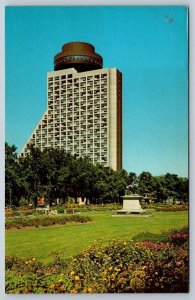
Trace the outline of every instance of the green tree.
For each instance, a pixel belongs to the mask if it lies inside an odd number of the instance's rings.
[[[5,204],[8,205],[18,205],[19,200],[22,195],[22,179],[20,175],[19,169],[19,165],[16,150],[18,149],[14,146],[16,145],[9,146],[7,142],[5,144]]]
[[[151,173],[147,172],[142,172],[138,177],[138,190],[140,194],[144,196],[144,194],[151,195],[154,193],[154,181],[152,176]]]
[[[156,202],[166,202],[168,195],[167,186],[166,188],[164,176],[155,176],[155,186],[154,193],[155,191]]]
[[[179,181],[180,179],[180,184],[178,194],[180,202],[180,203],[185,202],[183,203],[187,204],[189,200],[189,182],[187,178],[181,178],[180,176]]]
[[[46,174],[45,174],[42,162],[43,156],[43,152],[38,148],[31,147],[30,149],[30,153],[25,157],[20,159],[20,164],[23,171],[22,172],[26,182],[26,194],[28,195],[29,199],[32,199],[35,206],[36,208],[38,200],[42,195],[45,195],[45,178]]]

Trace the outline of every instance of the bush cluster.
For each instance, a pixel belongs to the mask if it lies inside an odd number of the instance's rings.
[[[24,208],[23,206],[23,208],[15,209],[6,209],[5,212],[5,217],[8,218],[21,217],[33,215],[37,212],[36,211],[35,209]]]
[[[167,206],[161,206],[156,209],[156,211],[167,212],[171,212],[184,211],[188,210],[188,205],[169,205]]]
[[[30,218],[12,219],[7,219],[5,223],[5,227],[6,229],[17,228],[19,229],[25,227],[38,227],[43,226],[45,227],[55,225],[64,225],[67,223],[73,222],[78,223],[83,223],[91,221],[91,218],[87,216],[75,215],[71,215],[67,216],[65,215],[63,216],[50,216],[34,217]]]
[[[174,229],[167,232],[156,233],[144,232],[139,233],[133,237],[133,241],[147,241],[159,243],[169,243],[176,246],[181,246],[187,243],[188,243],[189,237],[189,231],[188,227],[185,226],[185,227],[177,229]]]
[[[162,233],[158,234],[158,233],[145,232],[141,232],[139,233],[132,238],[132,240],[136,242],[137,241],[150,241],[156,243],[163,243],[161,242],[167,243],[169,239],[167,233]]]
[[[189,209],[188,205],[173,204],[157,203],[150,203],[148,204],[144,203],[143,205],[142,203],[142,208],[145,209],[155,209],[157,211],[168,212],[185,211]]]
[[[189,231],[188,227],[184,227],[180,229],[173,230],[169,233],[168,240],[168,242],[176,246],[184,246],[184,245],[188,247],[189,237]]]
[[[53,262],[48,265],[44,265],[33,257],[25,260],[15,257],[6,257],[5,264],[5,268],[6,280],[5,287],[6,293],[11,294],[27,294],[31,293],[35,294],[42,293],[50,293],[61,292],[61,288],[60,288],[63,276],[63,287],[68,291],[71,285],[71,282],[68,276],[68,272],[67,271],[69,259],[63,259],[62,255],[56,254]],[[54,286],[54,281],[55,283],[55,289]]]
[[[58,207],[52,207],[52,209],[57,209],[59,214],[64,212],[64,210],[68,211],[73,209],[75,213],[76,212],[110,212],[121,209],[122,207],[122,205],[118,204],[103,204],[105,205],[99,204],[94,204],[86,205],[70,204],[66,204],[66,205]]]
[[[108,247],[96,249],[90,248],[79,255],[73,262],[71,266],[73,270],[69,273],[72,279],[72,285],[71,292],[76,293],[90,292],[97,293],[124,293],[165,292],[188,292],[188,253],[186,250],[177,248],[170,244],[147,242],[138,242],[134,244],[127,241],[113,241]]]

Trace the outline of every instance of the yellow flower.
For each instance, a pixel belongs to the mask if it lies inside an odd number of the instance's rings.
[[[114,272],[111,276],[111,280],[114,281],[115,279],[116,278]]]
[[[90,294],[92,292],[92,288],[89,287],[87,290]]]
[[[73,275],[76,273],[73,271],[71,271],[70,274]]]
[[[50,288],[54,288],[55,286],[56,285],[52,284],[51,283]]]
[[[126,241],[122,244],[127,245],[127,242]]]
[[[36,260],[33,256],[32,260],[35,261]]]
[[[78,292],[74,289],[70,290],[70,293],[76,293]]]
[[[119,268],[115,267],[115,271],[119,272],[120,271],[122,270]]]
[[[80,280],[80,277],[79,276],[75,276],[74,278],[76,281]]]
[[[28,261],[26,261],[25,264],[28,264]]]
[[[65,275],[63,274],[62,272],[60,275],[61,277]]]

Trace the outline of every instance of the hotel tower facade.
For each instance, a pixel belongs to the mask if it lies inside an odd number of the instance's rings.
[[[82,42],[72,42],[64,45],[61,52],[54,57],[54,72],[47,72],[47,109],[19,155],[24,156],[29,152],[30,145],[34,145],[42,150],[50,147],[64,149],[74,155],[83,157],[87,156],[92,163],[99,163],[117,170],[122,168],[122,74],[115,68],[103,68],[103,60],[101,56],[96,53],[94,47],[90,44]]]

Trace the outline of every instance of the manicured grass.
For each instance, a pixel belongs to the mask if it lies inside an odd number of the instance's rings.
[[[6,232],[6,255],[10,256],[13,255],[23,258],[34,257],[39,260],[47,263],[52,260],[54,253],[63,253],[68,257],[73,256],[90,245],[102,243],[106,244],[113,239],[124,239],[131,240],[133,236],[141,232],[146,232],[159,233],[162,231],[182,227],[188,224],[188,211],[183,211],[181,212],[155,212],[153,217],[114,217],[109,213],[89,214],[93,221],[92,223],[82,224],[70,224],[63,226],[56,227],[38,228],[13,229]]]

